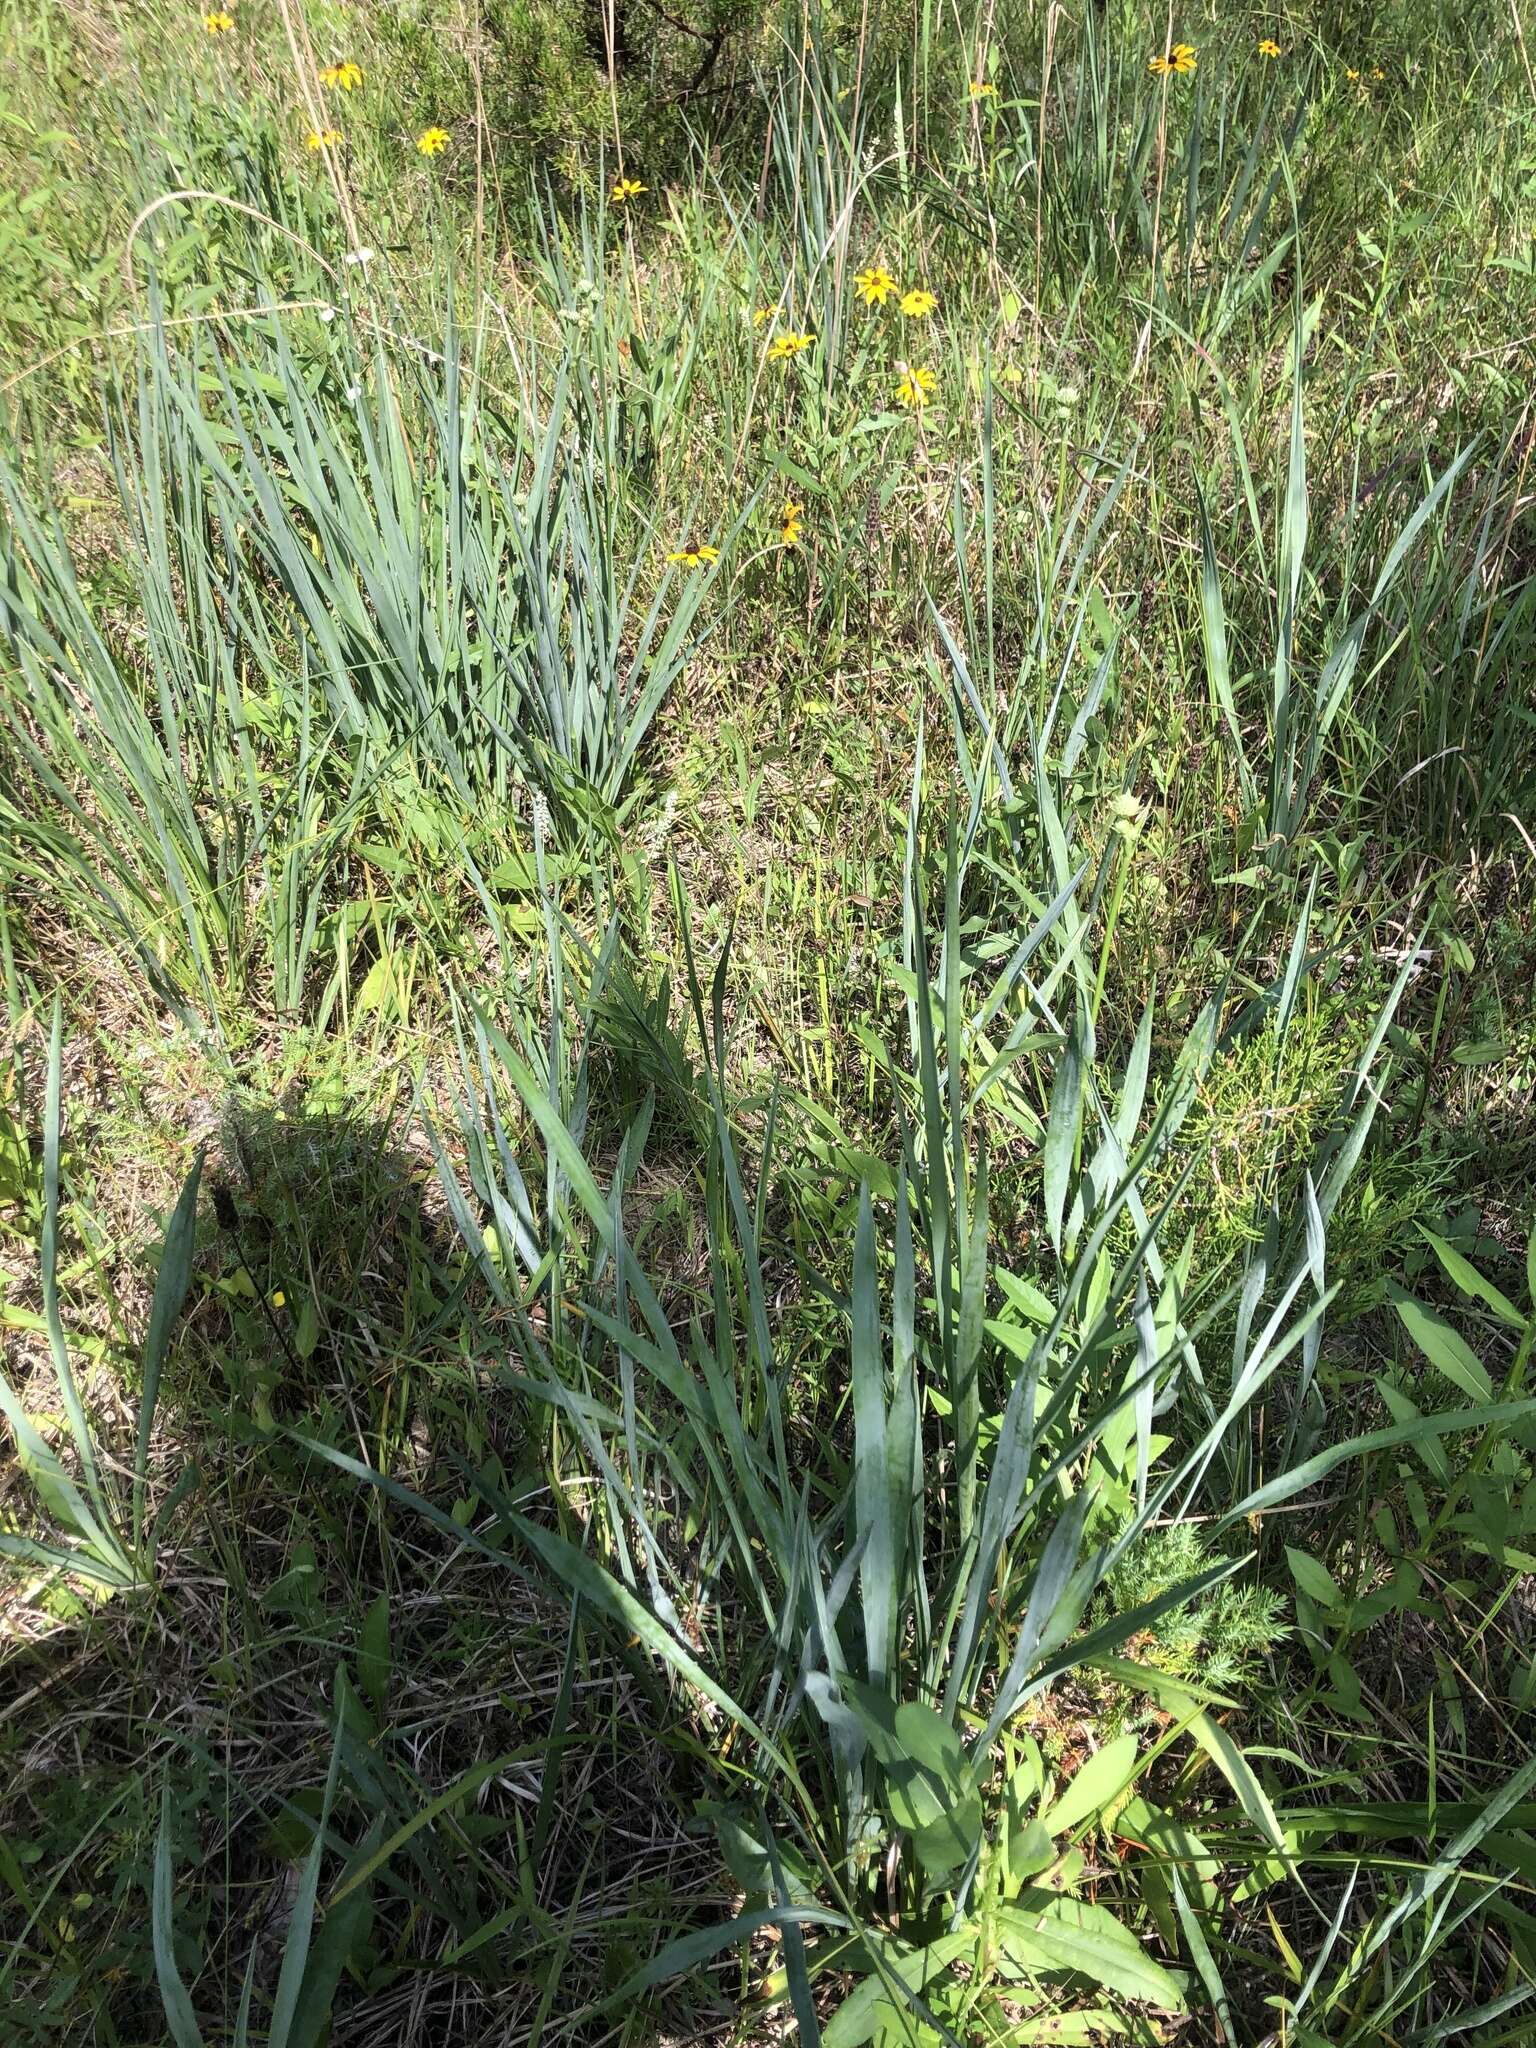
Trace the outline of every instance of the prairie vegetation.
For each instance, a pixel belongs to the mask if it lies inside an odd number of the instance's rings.
[[[956,10],[511,0],[191,6],[1,0],[0,941],[9,1037],[0,1075],[0,2037],[19,2044],[989,2043],[1512,2044],[1536,2039],[1536,1126],[1536,80],[1517,0],[1152,16],[1122,2]]]

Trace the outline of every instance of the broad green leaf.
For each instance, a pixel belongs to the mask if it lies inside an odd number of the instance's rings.
[[[896,1708],[894,1718],[895,1736],[909,1758],[931,1771],[949,1791],[959,1793],[967,1784],[967,1768],[964,1748],[959,1736],[937,1711],[922,1701],[904,1702]]]
[[[1012,1306],[1016,1307],[1027,1320],[1041,1327],[1049,1326],[1055,1314],[1055,1305],[1039,1286],[1028,1279],[998,1267],[992,1274],[1000,1290]],[[1001,1322],[988,1320],[986,1328],[995,1335],[1008,1326]]]
[[[1330,1610],[1343,1605],[1343,1597],[1337,1585],[1323,1565],[1308,1554],[1291,1546],[1286,1546],[1286,1555],[1293,1580],[1301,1591],[1324,1608]]]
[[[1526,1318],[1493,1283],[1487,1280],[1455,1247],[1421,1225],[1420,1233],[1430,1245],[1448,1276],[1464,1295],[1482,1301],[1508,1326],[1516,1330],[1524,1330]]]
[[[1018,1906],[998,1908],[994,1921],[1004,1954],[1016,1968],[1031,1975],[1050,1972],[1073,1972],[1122,1997],[1141,2000],[1163,2011],[1184,2011],[1185,1998],[1177,1978],[1147,1954],[1141,1942],[1104,1907],[1056,1892],[1026,1893]]]
[[[1117,1811],[1113,1824],[1115,1835],[1154,1854],[1162,1865],[1177,1865],[1189,1886],[1213,1906],[1218,1902],[1215,1882],[1221,1873],[1221,1864],[1203,1839],[1179,1819],[1138,1794]]]
[[[887,1804],[896,1826],[910,1833],[926,1867],[934,1876],[953,1870],[966,1861],[979,1835],[982,1821],[981,1800],[969,1781],[963,1745],[954,1730],[935,1710],[920,1701],[895,1705],[874,1687],[846,1678],[840,1688],[847,1707],[855,1716],[885,1774]]]
[[[398,988],[393,957],[387,951],[377,958],[366,974],[355,999],[354,1014],[360,1018],[374,1011],[386,1014],[395,1010],[398,998]]]
[[[387,1704],[390,1670],[389,1595],[381,1590],[370,1605],[361,1631],[357,1658],[359,1682],[362,1691],[381,1715]]]
[[[1422,1412],[1409,1396],[1383,1377],[1375,1376],[1374,1383],[1394,1421],[1406,1425],[1422,1420]],[[1437,1436],[1429,1435],[1415,1446],[1417,1454],[1435,1479],[1444,1486],[1450,1483],[1450,1460],[1444,1445]]]
[[[1455,1064],[1465,1067],[1478,1067],[1498,1064],[1509,1058],[1511,1049],[1504,1041],[1496,1040],[1463,1041],[1451,1049],[1450,1057]]]
[[[1190,1722],[1190,1732],[1216,1764],[1231,1785],[1248,1817],[1273,1847],[1283,1852],[1284,1842],[1279,1822],[1271,1802],[1239,1746],[1220,1723],[1209,1714],[1201,1713]]]
[[[1040,1819],[1033,1817],[1021,1831],[1009,1834],[1006,1847],[1006,1872],[1010,1885],[1016,1888],[1049,1867],[1056,1860],[1057,1851],[1050,1832]]]
[[[1086,1820],[1098,1816],[1122,1794],[1134,1777],[1138,1747],[1136,1736],[1127,1734],[1114,1739],[1082,1763],[1057,1800],[1040,1815],[1053,1837],[1074,1830]]]
[[[823,2048],[860,2048],[873,2037],[880,2020],[880,2008],[892,2000],[891,1989],[893,1980],[920,1999],[954,1961],[975,1947],[977,1935],[969,1928],[942,1936],[922,1949],[900,1950],[889,1940],[881,1941],[876,1951],[881,1967],[866,1977],[823,2028]]]
[[[1464,1394],[1476,1401],[1492,1400],[1493,1390],[1490,1376],[1462,1336],[1431,1309],[1394,1287],[1391,1292],[1399,1317],[1413,1342],[1435,1368]]]
[[[906,1702],[896,1708],[893,1720],[894,1747],[885,1760],[887,1798],[895,1823],[912,1834],[915,1852],[931,1875],[947,1873],[966,1863],[979,1838],[983,1819],[980,1796],[968,1782],[964,1749],[957,1734],[935,1710],[920,1702]]]
[[[312,1357],[319,1341],[320,1327],[319,1313],[312,1294],[306,1293],[300,1305],[293,1340],[293,1348],[299,1358],[306,1361]],[[492,1243],[496,1242],[493,1234]]]
[[[774,1886],[773,1860],[766,1847],[742,1813],[706,1804],[702,1811],[712,1822],[724,1861],[745,1894],[772,1897]],[[777,1853],[791,1904],[816,1904],[818,1888],[814,1873],[794,1848],[777,1844]]]
[[[925,1823],[912,1828],[911,1838],[913,1851],[924,1871],[932,1878],[946,1877],[963,1867],[977,1848],[983,1825],[983,1811],[980,1795],[973,1791]],[[893,1809],[896,1804],[896,1789],[893,1782],[889,1787]]]

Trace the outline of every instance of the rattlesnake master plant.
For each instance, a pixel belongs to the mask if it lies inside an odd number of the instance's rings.
[[[1140,2007],[1226,2009],[1212,1954],[1217,1870],[1237,1865],[1258,1890],[1295,1865],[1298,1846],[1221,1716],[1234,1702],[1150,1647],[1220,1600],[1246,1560],[1226,1547],[1348,1457],[1525,1412],[1519,1402],[1408,1419],[1326,1448],[1317,1378],[1330,1220],[1367,1137],[1386,1076],[1378,1068],[1406,966],[1314,1131],[1310,1162],[1255,1189],[1253,1225],[1221,1268],[1197,1271],[1198,1241],[1160,1244],[1198,1155],[1184,1128],[1215,1067],[1258,1035],[1282,1057],[1309,970],[1310,890],[1269,985],[1215,993],[1170,1045],[1149,998],[1121,1059],[1107,1063],[1103,984],[1086,943],[1129,841],[1113,833],[1085,860],[1060,765],[1042,758],[1046,728],[1014,793],[994,801],[995,749],[961,755],[971,805],[932,861],[913,796],[899,979],[908,999],[908,1057],[883,1056],[896,1128],[889,1167],[831,1198],[830,1258],[788,1252],[768,1223],[808,1199],[771,1102],[746,1160],[728,1078],[727,959],[700,976],[680,885],[673,890],[693,1023],[689,1043],[622,965],[617,917],[592,949],[565,932],[547,887],[544,1028],[463,1006],[459,1124],[469,1189],[438,1141],[448,1203],[510,1331],[507,1385],[547,1408],[551,1517],[534,1518],[479,1481],[500,1532],[463,1538],[506,1563],[526,1553],[671,1672],[721,1783],[707,1808],[746,1903],[735,1919],[668,1945],[615,1996],[684,1970],[769,1925],[781,1934],[783,1970],[764,1991],[791,1999],[803,2038],[832,2043],[1003,2038],[1030,1984],[1096,1997],[1104,2023]],[[665,1129],[669,1169],[691,1151],[702,1253],[693,1299],[674,1299],[634,1249],[646,1165]],[[794,1377],[797,1302],[829,1304],[836,1331],[827,1382],[850,1397],[811,1434]],[[653,1083],[622,1131],[604,1128],[593,1064],[607,1033],[627,1071]],[[1073,1689],[1136,1701],[1098,1751],[1057,1737]],[[1004,1258],[999,1190],[1023,1188],[1040,1228],[1027,1262]],[[1192,1833],[1183,1793],[1209,1765],[1235,1798]],[[1086,1849],[1095,1830],[1133,1845],[1135,1885],[1107,1882]],[[409,1501],[399,1484],[312,1440],[319,1454]],[[943,903],[941,931],[927,928],[930,877]],[[687,1112],[657,1120],[656,1085]]]
[[[1091,1982],[1109,2008],[1216,1998],[1198,1877],[1163,1882],[1159,1923],[1170,1956],[1182,1947],[1199,1981],[1149,1954],[1131,1917],[1079,1895],[1085,1833],[1128,1813],[1138,1843],[1167,1843],[1182,1825],[1144,1790],[1149,1767],[1187,1735],[1233,1787],[1248,1860],[1285,1852],[1267,1795],[1210,1707],[1230,1704],[1192,1672],[1137,1653],[1243,1567],[1219,1543],[1354,1445],[1256,1484],[1245,1415],[1286,1365],[1292,1435],[1307,1440],[1306,1389],[1326,1304],[1326,1222],[1369,1127],[1383,1016],[1317,1148],[1299,1219],[1272,1216],[1245,1246],[1241,1269],[1207,1277],[1158,1247],[1188,1166],[1177,1167],[1178,1132],[1223,1043],[1219,995],[1154,1074],[1151,1001],[1113,1080],[1098,1055],[1093,977],[1082,962],[1082,881],[1046,775],[1036,772],[1050,893],[1022,938],[999,950],[963,941],[961,902],[977,832],[949,836],[938,952],[925,929],[916,815],[909,843],[910,1060],[892,1069],[900,1142],[888,1197],[854,1189],[851,1268],[799,1275],[842,1310],[850,1404],[808,1461],[791,1412],[782,1258],[765,1220],[781,1169],[771,1108],[748,1174],[727,1089],[726,961],[703,986],[678,898],[702,1069],[704,1297],[683,1322],[632,1249],[626,1222],[652,1127],[650,1098],[599,1171],[587,1133],[591,1033],[574,1047],[563,1014],[574,990],[589,1022],[611,1012],[616,940],[569,963],[552,925],[551,1038],[514,1037],[470,1011],[461,1117],[475,1201],[447,1176],[465,1238],[510,1312],[512,1384],[556,1412],[571,1459],[599,1485],[581,1537],[556,1454],[555,1527],[493,1500],[508,1532],[666,1664],[715,1730],[730,1796],[710,1808],[749,1908],[736,1922],[674,1944],[641,1973],[651,1982],[772,1921],[782,1931],[786,1990],[808,2040],[822,2028],[811,1979],[834,1968],[863,1980],[823,2030],[834,2048],[1003,2028],[1020,1987],[1046,1976]],[[1153,1723],[1058,1771],[1030,1731],[1053,1685],[1077,1671],[1153,1700]],[[1028,1274],[1002,1264],[992,1241],[988,1137],[1021,1126],[1037,1133],[1048,1255]],[[1303,927],[1259,1016],[1289,1017],[1306,953]],[[1153,1525],[1179,1568],[1125,1599]],[[539,1173],[512,1142],[514,1104],[539,1133]],[[1194,1510],[1209,1519],[1208,1549],[1177,1534]],[[1219,1372],[1200,1348],[1218,1329],[1233,1351]]]
[[[149,325],[107,412],[119,545],[106,566],[86,562],[39,478],[0,455],[0,722],[22,771],[0,792],[4,875],[49,890],[169,1005],[218,1022],[222,1003],[267,990],[285,1013],[303,1008],[328,945],[348,857],[375,851],[391,810],[422,820],[422,837],[452,847],[481,899],[489,893],[471,850],[482,826],[493,834],[520,789],[599,843],[628,807],[637,752],[698,637],[696,617],[711,580],[667,571],[616,448],[621,419],[592,367],[565,350],[517,403],[495,394],[463,364],[463,338],[449,318],[441,350],[392,348],[377,329],[343,309],[330,324],[251,320],[236,355],[202,330]]]

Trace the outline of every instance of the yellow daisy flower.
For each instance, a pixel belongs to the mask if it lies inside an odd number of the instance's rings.
[[[1361,75],[1358,69],[1346,67],[1346,77],[1348,81],[1356,83],[1360,81]]]
[[[207,35],[214,36],[234,32],[236,25],[234,16],[226,10],[212,10],[203,15],[203,26]]]
[[[1258,54],[1268,59],[1278,58],[1281,54],[1280,46],[1274,39],[1266,37],[1259,42],[1257,46]]]
[[[425,157],[440,155],[444,152],[451,138],[449,131],[439,126],[429,126],[417,137],[416,144],[417,151]]]
[[[920,410],[936,387],[936,377],[934,372],[926,368],[910,366],[904,366],[895,393],[897,403],[912,410]]]
[[[753,313],[753,323],[756,328],[776,319],[779,309],[776,305],[768,305],[756,308]]]
[[[813,345],[815,335],[809,332],[787,332],[776,337],[767,349],[767,360],[772,361],[787,361]]]
[[[969,95],[972,100],[976,101],[997,96],[997,88],[995,84],[989,81],[976,80],[969,83]]]
[[[900,311],[906,318],[925,318],[936,309],[938,302],[936,295],[927,289],[913,288],[904,293],[900,301]]]
[[[311,130],[305,138],[305,149],[312,153],[318,153],[338,146],[342,141],[342,132],[334,128],[328,128],[322,131]]]
[[[781,545],[787,548],[797,546],[801,538],[801,515],[804,507],[798,502],[786,500],[783,505],[781,519]]]
[[[696,569],[709,565],[719,558],[720,550],[713,545],[698,543],[689,543],[667,555],[667,562]]]
[[[642,182],[635,178],[624,177],[617,180],[611,190],[610,198],[614,203],[623,205],[644,193],[649,188]]]
[[[874,265],[856,274],[854,281],[855,290],[866,305],[883,306],[886,300],[897,293],[899,288],[892,274],[884,266]]]
[[[338,89],[350,93],[362,85],[364,76],[362,68],[350,59],[324,67],[319,74],[322,85],[329,89]]]
[[[1149,61],[1149,70],[1155,75],[1185,74],[1192,73],[1196,68],[1197,59],[1194,47],[1185,43],[1175,44],[1166,55],[1153,57]]]

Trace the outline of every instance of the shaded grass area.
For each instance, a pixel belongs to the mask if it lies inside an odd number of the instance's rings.
[[[340,1767],[328,1838],[350,1869],[401,1836],[328,1978],[346,1961],[352,1989],[338,2037],[370,2039],[391,2028],[451,2028],[459,2038],[555,2023],[617,1984],[675,1914],[720,1904],[713,1864],[685,1817],[695,1767],[649,1671],[600,1636],[562,1594],[486,1550],[481,1485],[531,1501],[547,1490],[520,1403],[498,1386],[494,1324],[416,1163],[397,1151],[398,1123],[358,1109],[256,1105],[245,1095],[223,1104],[207,1169],[211,1208],[185,1314],[164,1365],[149,1470],[159,1525],[155,1611],[23,1580],[8,1598],[8,1875],[20,1920],[5,1993],[21,2039],[160,2034],[159,1962],[145,1938],[145,1898],[157,1846],[175,1868],[173,1951],[208,2025],[221,1984],[231,2025],[247,1978],[264,1999],[276,1990],[295,1908],[294,1863],[310,1845],[332,1754]],[[295,1440],[310,1433],[356,1445],[449,1505],[448,1535],[397,1530]],[[109,1410],[93,1403],[107,1445]]]

